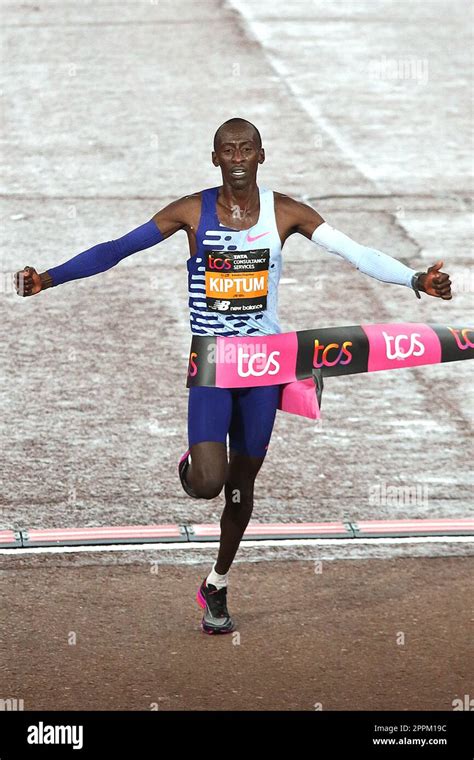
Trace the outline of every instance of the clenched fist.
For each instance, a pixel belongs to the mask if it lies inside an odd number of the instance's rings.
[[[17,294],[24,297],[34,295],[47,287],[51,287],[51,279],[47,273],[41,274],[41,275],[32,267],[26,266],[25,268],[14,275],[14,283]]]

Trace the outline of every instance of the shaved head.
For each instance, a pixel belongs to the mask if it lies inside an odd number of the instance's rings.
[[[250,122],[245,119],[236,117],[228,120],[219,126],[214,136],[214,150],[215,152],[219,144],[219,143],[223,141],[224,135],[234,127],[240,127],[246,125],[250,126],[254,133],[254,138],[258,149],[260,149],[262,145],[261,135],[258,129]]]

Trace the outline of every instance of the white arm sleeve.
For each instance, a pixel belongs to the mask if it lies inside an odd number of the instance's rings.
[[[311,238],[313,242],[332,253],[336,253],[350,262],[358,269],[369,276],[382,281],[411,287],[412,277],[416,272],[394,258],[378,250],[366,247],[354,241],[346,235],[325,222],[315,229]]]

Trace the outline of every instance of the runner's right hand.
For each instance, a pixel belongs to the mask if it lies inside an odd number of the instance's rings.
[[[33,267],[26,266],[25,268],[14,275],[14,284],[18,295],[23,296],[30,296],[39,293],[42,289],[41,277]]]

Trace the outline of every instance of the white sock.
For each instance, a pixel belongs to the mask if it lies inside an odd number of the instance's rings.
[[[228,573],[224,574],[218,574],[215,570],[215,562],[211,571],[206,580],[206,584],[210,584],[214,585],[218,590],[228,585]]]

